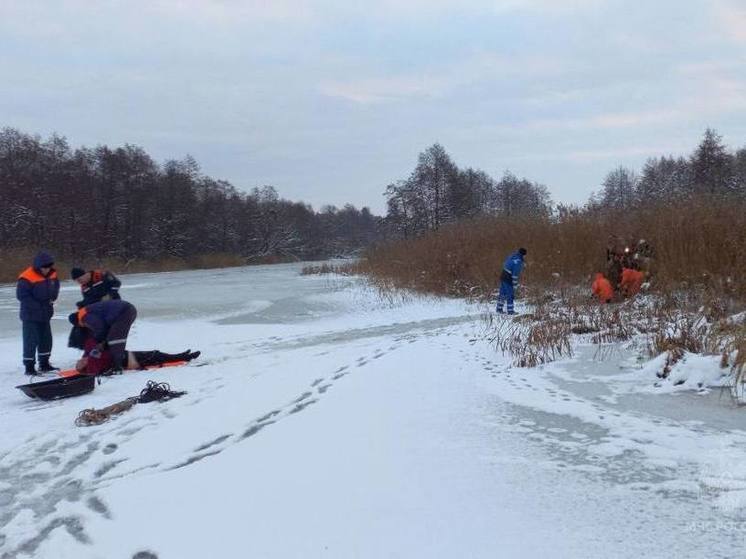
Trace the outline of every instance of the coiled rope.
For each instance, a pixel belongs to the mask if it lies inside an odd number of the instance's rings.
[[[168,383],[159,383],[152,381],[148,381],[145,387],[138,396],[128,398],[122,401],[98,410],[93,408],[82,410],[78,415],[75,421],[76,426],[85,426],[98,425],[108,421],[111,417],[125,412],[132,408],[136,403],[147,403],[155,401],[167,401],[184,395],[187,391],[172,391]]]

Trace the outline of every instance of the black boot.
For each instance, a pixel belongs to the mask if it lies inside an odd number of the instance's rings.
[[[24,361],[25,371],[24,375],[37,375],[39,374],[37,370],[35,369],[35,365],[34,361]]]
[[[60,369],[56,367],[51,364],[48,357],[46,358],[40,358],[39,371],[40,372],[44,373],[49,372],[59,371]]]

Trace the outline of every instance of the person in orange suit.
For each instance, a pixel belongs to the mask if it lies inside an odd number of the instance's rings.
[[[611,303],[614,295],[614,290],[609,280],[601,273],[597,273],[592,286],[592,293],[598,298],[601,303]]]
[[[645,277],[643,272],[629,268],[624,268],[622,272],[622,278],[620,284],[620,290],[624,297],[631,297],[637,294],[640,290]]]

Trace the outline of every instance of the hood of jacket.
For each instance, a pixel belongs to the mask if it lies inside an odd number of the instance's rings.
[[[44,251],[38,253],[35,257],[33,261],[33,267],[38,270],[44,267],[50,267],[54,264],[54,260],[52,256]]]

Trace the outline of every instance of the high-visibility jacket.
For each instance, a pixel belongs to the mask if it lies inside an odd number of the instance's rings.
[[[90,270],[91,276],[89,281],[81,286],[82,300],[76,303],[79,308],[84,307],[103,300],[116,300],[121,299],[119,292],[121,282],[114,274],[107,270]]]
[[[622,272],[622,278],[620,284],[620,290],[624,296],[629,297],[633,296],[638,293],[644,280],[644,273],[630,268],[624,268]]]
[[[50,320],[54,313],[53,302],[58,298],[60,286],[56,271],[52,269],[46,277],[39,271],[43,267],[51,266],[53,262],[50,256],[45,253],[40,253],[34,260],[33,266],[26,269],[19,275],[16,288],[16,296],[20,303],[20,320],[25,321],[46,322]]]
[[[131,303],[121,300],[115,300],[113,301],[102,301],[83,308],[78,311],[78,324],[88,329],[97,343],[105,340],[110,328],[116,321],[128,308],[132,307]]]
[[[592,286],[592,293],[598,298],[601,303],[610,303],[613,299],[614,291],[610,281],[601,273],[597,273]]]

